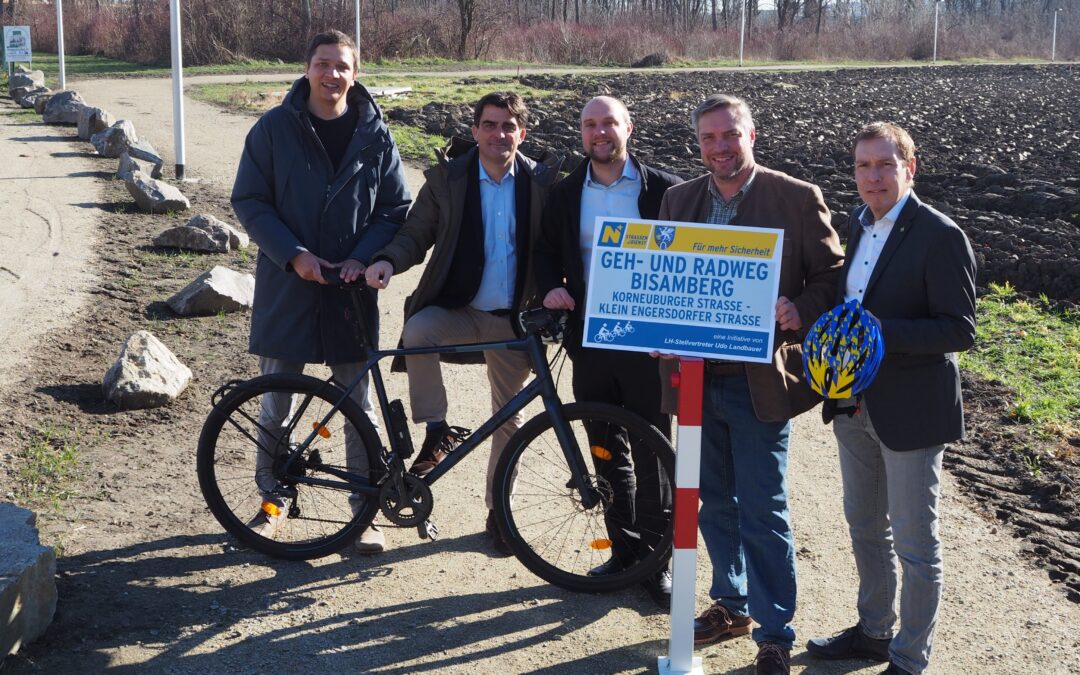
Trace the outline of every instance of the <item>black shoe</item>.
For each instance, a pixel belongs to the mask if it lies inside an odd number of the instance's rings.
[[[502,535],[501,531],[499,530],[495,515],[493,510],[489,509],[487,519],[485,525],[485,534],[491,538],[496,551],[500,557],[505,557],[513,555],[513,551]]]
[[[877,639],[867,636],[862,630],[860,626],[856,625],[830,637],[810,639],[807,644],[807,651],[812,657],[830,660],[840,659],[863,658],[881,662],[889,662],[889,650],[891,639]]]
[[[429,429],[427,431],[419,453],[409,470],[412,474],[422,477],[429,473],[470,434],[471,430],[462,427],[450,426],[444,422],[442,426]]]
[[[755,659],[755,675],[790,675],[790,651],[770,642],[761,642],[759,646],[759,650]]]
[[[603,576],[620,572],[624,570],[625,566],[618,558],[613,556],[606,562],[591,569],[587,572],[587,576]]]
[[[898,666],[894,663],[890,661],[889,666],[879,675],[914,675],[906,670]]]
[[[641,584],[649,594],[652,599],[659,608],[666,611],[670,610],[671,603],[672,583],[672,577],[671,573],[668,569],[664,569],[656,574],[649,577]]]

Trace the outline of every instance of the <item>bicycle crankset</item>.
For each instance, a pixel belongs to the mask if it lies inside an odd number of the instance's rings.
[[[431,515],[433,507],[433,496],[429,487],[422,479],[410,474],[403,474],[401,484],[405,490],[399,490],[395,480],[387,480],[380,489],[379,498],[380,509],[387,519],[399,526],[406,527],[415,527],[423,524]]]

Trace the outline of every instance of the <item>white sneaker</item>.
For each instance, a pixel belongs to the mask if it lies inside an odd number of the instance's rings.
[[[284,526],[286,518],[286,513],[282,510],[277,516],[272,516],[261,510],[247,523],[247,527],[257,534],[268,539],[274,539],[277,532]]]
[[[374,519],[370,526],[363,530],[356,540],[355,546],[357,553],[368,555],[382,553],[386,547],[385,535]]]

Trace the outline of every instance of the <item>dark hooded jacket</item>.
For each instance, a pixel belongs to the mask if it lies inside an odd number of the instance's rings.
[[[374,253],[388,244],[403,224],[411,199],[397,149],[378,108],[368,91],[356,82],[347,93],[348,103],[359,111],[359,122],[337,171],[314,130],[307,107],[310,89],[307,79],[297,80],[281,104],[262,116],[247,136],[231,198],[237,217],[259,247],[249,349],[254,354],[296,362],[337,364],[364,360],[367,348],[377,346],[378,320],[375,291],[363,288],[363,335],[356,331],[355,313],[348,292],[300,279],[288,262],[303,249],[333,263],[353,258],[367,264]]]

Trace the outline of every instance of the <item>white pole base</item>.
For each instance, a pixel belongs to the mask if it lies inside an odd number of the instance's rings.
[[[690,675],[704,675],[702,663],[702,658],[697,656],[692,657],[691,663],[688,670],[682,669],[677,669],[672,666],[670,657],[665,656],[659,656],[657,667],[660,675],[681,675],[685,674]]]

